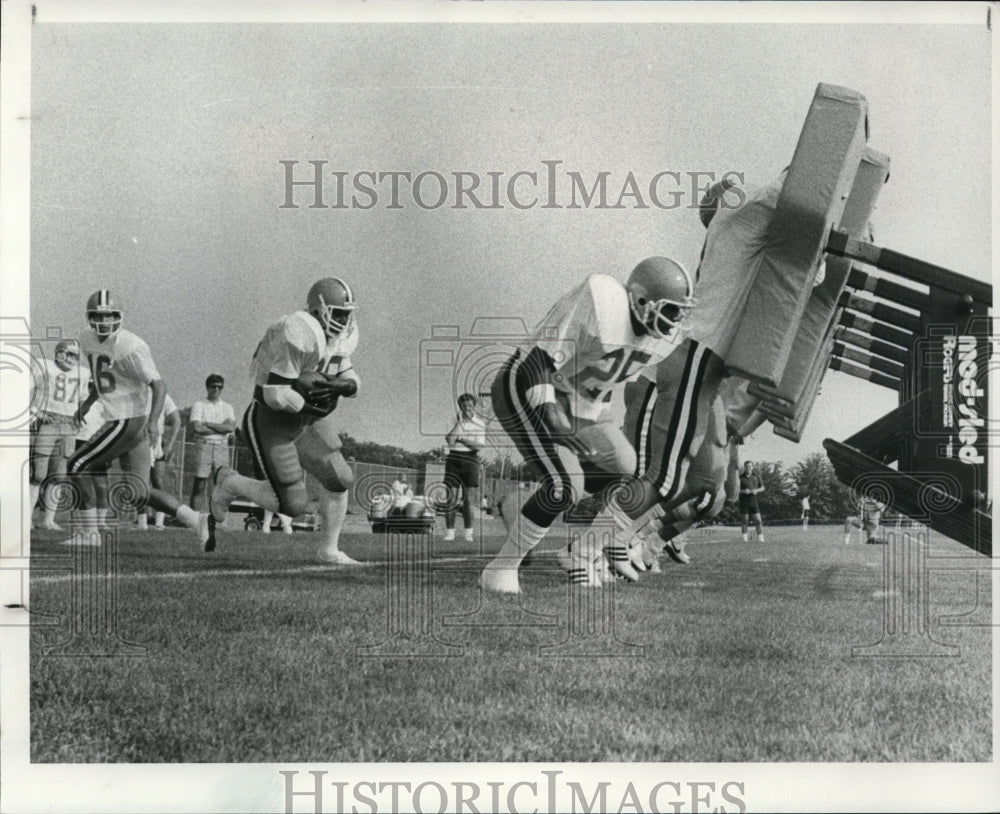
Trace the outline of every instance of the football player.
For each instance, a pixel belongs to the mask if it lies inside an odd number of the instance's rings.
[[[553,521],[588,492],[593,494],[630,475],[635,467],[635,451],[610,414],[609,405],[613,392],[673,352],[683,338],[682,323],[694,303],[690,274],[678,263],[666,257],[651,257],[637,264],[624,285],[609,274],[594,274],[556,303],[535,330],[533,344],[511,355],[492,384],[492,402],[497,418],[526,461],[543,474],[540,485],[521,507],[496,558],[486,566],[479,581],[484,589],[502,593],[520,593],[518,568],[525,555],[541,541]],[[571,582],[593,583],[593,554],[578,546],[569,570]],[[614,568],[629,561],[625,548],[611,545],[607,552]]]
[[[705,439],[687,471],[684,484],[678,491],[678,504],[663,516],[658,531],[652,532],[647,528],[643,564],[632,561],[638,571],[655,563],[652,555],[663,549],[677,562],[688,563],[690,558],[681,545],[672,542],[682,531],[718,515],[727,499],[736,501],[738,484],[728,485],[738,473],[738,457],[736,450],[743,438],[762,424],[766,417],[757,408],[760,400],[749,395],[747,380],[727,376],[723,381],[711,406]],[[666,422],[672,415],[677,393],[677,369],[685,359],[683,350],[660,363],[657,370],[657,381],[638,380],[626,388],[626,431],[636,447],[639,473],[654,467],[663,459],[658,454],[669,432]]]
[[[91,295],[87,302],[86,317],[90,329],[81,336],[80,347],[91,373],[90,392],[78,411],[77,420],[82,421],[94,403],[99,401],[103,409],[104,424],[92,437],[76,449],[68,463],[68,475],[79,480],[81,491],[81,513],[83,537],[77,536],[65,543],[101,544],[97,500],[92,474],[103,472],[109,462],[120,459],[124,469],[140,481],[141,487],[128,499],[137,512],[143,512],[146,504],[177,518],[198,536],[203,546],[209,545],[211,534],[207,517],[182,504],[170,494],[150,487],[150,434],[157,441],[159,421],[164,405],[166,390],[146,342],[123,327],[123,312],[108,290],[102,289]]]
[[[77,410],[88,392],[89,372],[79,364],[79,349],[75,340],[61,340],[55,345],[53,359],[44,359],[40,368],[38,380],[33,380],[31,403],[40,398],[41,404],[34,417],[35,434],[32,443],[32,461],[30,486],[31,506],[35,506],[43,486],[50,477],[61,476],[67,472],[67,459],[72,454],[79,425],[75,421]],[[43,498],[44,519],[39,528],[61,531],[55,520],[56,501],[46,494]]]
[[[716,351],[730,346],[738,324],[732,315],[738,311],[753,281],[752,261],[766,243],[768,231],[787,170],[759,189],[732,191],[733,207],[724,204],[729,187],[717,185],[704,198],[699,214],[708,229],[696,277],[695,294],[699,304],[688,322],[691,341],[677,360],[665,389],[676,393],[661,423],[665,431],[645,473],[627,489],[619,489],[603,509],[603,519],[613,520],[627,546],[650,522],[657,521],[689,499],[683,492],[687,474],[708,433],[713,403],[727,373],[722,357]],[[633,580],[636,574],[625,569],[625,576]]]
[[[861,494],[858,504],[858,515],[846,517],[844,529],[844,545],[850,544],[851,530],[856,527],[863,530],[866,544],[882,544],[885,540],[877,539],[875,535],[880,527],[881,518],[887,504]]]
[[[305,513],[308,503],[306,471],[321,483],[320,512],[325,545],[318,554],[322,561],[340,565],[355,565],[359,563],[338,549],[354,474],[342,454],[337,422],[331,416],[340,397],[355,397],[360,383],[350,358],[359,341],[355,313],[357,306],[353,292],[346,282],[332,277],[319,280],[307,292],[306,309],[286,315],[268,328],[253,357],[254,397],[243,418],[242,431],[252,453],[257,479],[245,477],[226,466],[213,471],[213,493],[210,501],[213,523],[224,522],[230,502],[237,497],[248,499],[270,511],[294,517]]]

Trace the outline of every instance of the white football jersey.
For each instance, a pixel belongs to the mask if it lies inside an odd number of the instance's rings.
[[[80,338],[81,355],[89,367],[92,383],[96,388],[104,408],[104,419],[108,421],[148,416],[151,404],[150,382],[160,379],[148,345],[139,337],[127,330],[121,329],[103,341],[92,331],[86,331]]]
[[[103,409],[101,402],[97,401],[91,405],[77,434],[77,441],[83,442],[89,440],[104,425],[105,421]]]
[[[89,371],[81,365],[74,365],[67,371],[63,371],[53,360],[45,359],[41,367],[41,379],[32,383],[35,393],[40,393],[38,407],[39,412],[71,417],[75,414],[79,406],[88,396]]]
[[[574,416],[595,420],[608,406],[615,388],[643,375],[654,378],[656,364],[671,353],[684,338],[680,331],[668,340],[647,334],[637,335],[634,329],[626,289],[619,281],[609,275],[592,274],[576,289],[556,303],[535,330],[535,344],[550,355],[556,368],[554,385],[567,399]]]
[[[318,370],[333,376],[350,376],[356,379],[350,355],[358,345],[358,330],[355,322],[345,334],[327,340],[319,321],[305,311],[297,311],[284,317],[269,327],[255,353],[253,360],[254,383],[262,386],[266,384],[269,374],[273,373],[286,379],[296,379],[301,373]]]

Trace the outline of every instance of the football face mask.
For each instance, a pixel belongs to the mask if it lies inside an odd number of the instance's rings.
[[[88,324],[98,337],[105,338],[112,336],[121,328],[123,317],[122,311],[115,303],[107,290],[100,290],[91,295],[88,300],[86,312]]]
[[[687,271],[678,263],[666,257],[652,257],[641,262],[632,272],[626,285],[631,310],[636,319],[652,335],[661,339],[672,339],[676,337],[686,316],[694,305],[693,286]]]
[[[334,338],[348,331],[353,324],[354,312],[357,306],[351,290],[348,285],[338,278],[326,278],[314,284],[307,297],[307,311],[320,322],[327,338]]]

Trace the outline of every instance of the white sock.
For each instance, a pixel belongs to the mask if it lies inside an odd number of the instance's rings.
[[[280,507],[277,496],[267,481],[259,481],[233,473],[226,478],[227,484],[237,496],[245,498],[272,512],[277,512]]]
[[[346,516],[349,497],[349,491],[334,493],[324,490],[319,499],[322,529],[326,538],[325,547],[328,552],[339,550],[339,540]]]
[[[742,541],[744,542],[748,542],[748,533],[744,532],[742,535]]]
[[[472,528],[466,528],[465,531],[465,541],[470,542],[474,541],[474,532]]]
[[[455,540],[455,528],[450,528],[446,530],[444,538],[445,541],[451,541]]]
[[[847,545],[850,543],[850,533],[846,533],[844,536],[844,544]]]
[[[144,511],[140,511],[137,516],[137,526],[138,530],[148,530],[148,517]]]
[[[271,529],[271,525],[273,520],[274,512],[270,510],[265,510],[264,513],[262,523],[262,528],[261,530],[265,533],[270,533]]]
[[[542,540],[549,528],[539,526],[522,515],[519,524],[515,524],[494,560],[510,560],[509,567],[519,566],[524,557]]]
[[[201,514],[185,504],[183,504],[175,511],[175,517],[185,525],[189,529],[198,533],[201,519]]]
[[[162,528],[164,525],[165,517],[165,513],[159,511],[155,513],[154,524],[157,527]]]
[[[109,508],[99,508],[95,510],[97,519],[98,525],[102,526],[107,525],[108,520]]]
[[[92,508],[80,510],[80,525],[85,533],[94,532],[98,531],[100,520],[100,510]]]
[[[47,524],[53,524],[55,521],[56,507],[56,498],[52,489],[48,489],[43,497],[44,515],[44,522]],[[38,487],[36,487],[34,499],[38,496]],[[34,500],[31,505],[34,506]]]

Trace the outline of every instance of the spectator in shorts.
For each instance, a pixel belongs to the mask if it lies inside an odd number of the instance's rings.
[[[470,393],[464,393],[456,400],[459,412],[454,425],[446,436],[449,451],[445,464],[445,482],[447,489],[446,532],[445,541],[455,540],[456,518],[460,492],[465,538],[467,542],[472,542],[474,531],[474,509],[479,499],[480,477],[479,451],[486,445],[486,426],[482,419],[476,415],[477,398]]]
[[[752,461],[746,461],[739,476],[740,484],[739,507],[742,518],[742,538],[743,542],[748,542],[748,532],[749,518],[753,516],[758,542],[764,542],[762,527],[762,520],[758,503],[757,495],[764,491],[763,483],[760,477],[756,472]]]
[[[229,465],[229,438],[236,426],[234,408],[221,398],[225,380],[218,374],[210,374],[206,380],[207,398],[195,402],[191,410],[189,426],[195,435],[195,465],[191,499],[191,506],[200,512],[206,507],[207,480],[214,469]]]

